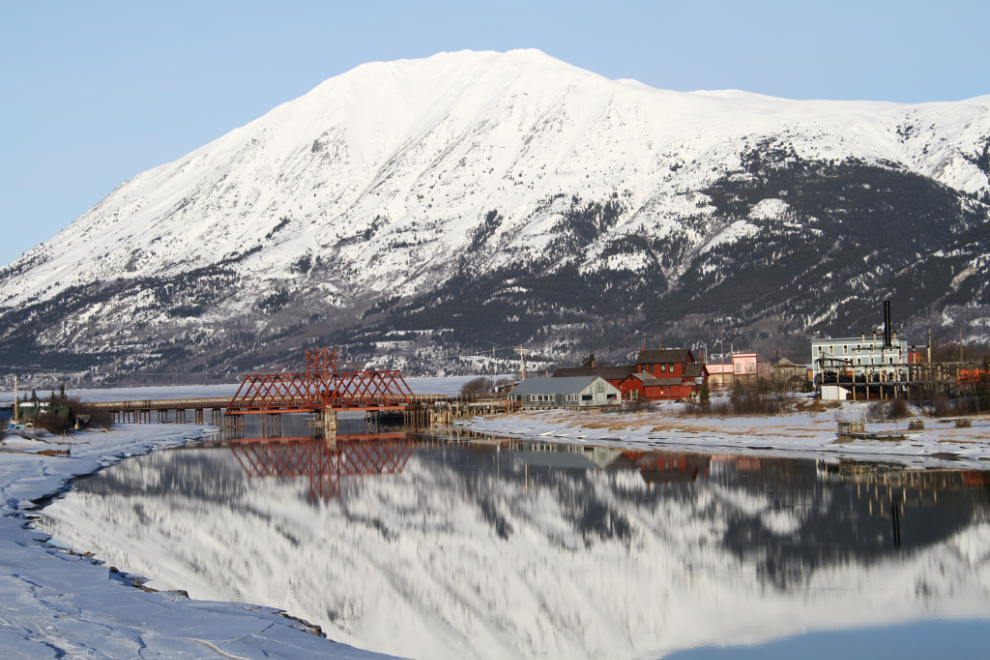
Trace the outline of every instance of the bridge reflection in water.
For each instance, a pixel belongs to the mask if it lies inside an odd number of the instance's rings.
[[[242,468],[249,477],[272,478],[289,478],[308,477],[310,486],[309,496],[311,500],[322,499],[327,501],[340,495],[342,477],[363,476],[401,473],[416,447],[405,433],[377,433],[373,435],[354,434],[339,435],[332,439],[304,437],[247,439],[230,440],[228,446]]]

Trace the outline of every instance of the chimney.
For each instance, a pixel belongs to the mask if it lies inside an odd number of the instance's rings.
[[[590,363],[591,367],[591,368],[595,368],[595,359],[593,356]]]
[[[641,346],[641,352],[645,352],[646,348],[645,350],[645,344]]]
[[[658,350],[664,350],[662,345],[658,345]]]
[[[892,346],[891,328],[891,305],[890,300],[884,300],[884,347],[888,348]]]

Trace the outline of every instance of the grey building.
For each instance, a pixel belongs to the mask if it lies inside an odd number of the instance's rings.
[[[622,399],[620,390],[598,376],[532,378],[522,382],[509,392],[510,399],[521,403],[523,409],[568,408],[583,408],[619,404]]]

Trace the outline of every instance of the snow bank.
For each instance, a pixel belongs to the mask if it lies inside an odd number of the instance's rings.
[[[864,419],[868,403],[844,402],[838,409],[817,413],[798,413],[768,417],[697,418],[679,416],[680,404],[662,404],[656,411],[633,413],[608,413],[557,410],[472,418],[459,423],[474,431],[517,437],[543,437],[551,441],[642,449],[674,449],[721,453],[758,453],[762,456],[792,456],[847,458],[884,461],[919,467],[990,468],[990,419],[974,420],[972,428],[956,429],[953,424],[929,419],[925,430],[909,434],[909,439],[902,442],[868,440],[836,444],[837,420]],[[906,431],[907,421],[869,424],[867,431]]]
[[[71,479],[153,450],[183,445],[203,434],[203,428],[124,425],[109,433],[87,433],[71,438],[66,445],[7,438],[0,451],[0,558],[0,646],[4,658],[41,658],[74,655],[103,658],[168,657],[291,658],[387,658],[318,637],[310,627],[280,615],[277,609],[244,604],[193,601],[178,593],[141,591],[133,586],[135,580],[87,557],[47,543],[48,537],[31,528],[32,511],[70,487]],[[37,454],[41,449],[70,451],[70,456]]]

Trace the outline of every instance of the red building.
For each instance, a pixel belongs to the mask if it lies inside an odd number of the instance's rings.
[[[707,381],[709,375],[706,366],[697,362],[692,352],[688,349],[647,350],[643,346],[637,359],[636,372],[620,384],[620,388],[625,394],[627,387],[631,398],[633,390],[638,396],[651,400],[681,400],[697,395]]]
[[[624,400],[635,398],[650,400],[682,400],[698,394],[707,380],[709,375],[706,366],[696,362],[693,352],[688,349],[647,350],[642,347],[636,365],[609,367],[569,368],[559,369],[554,373],[554,377],[599,376],[621,390]]]

